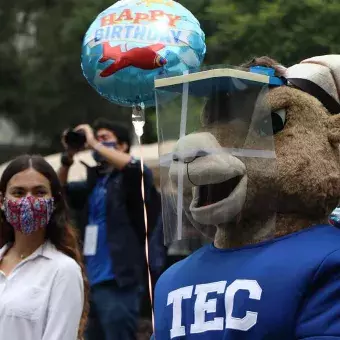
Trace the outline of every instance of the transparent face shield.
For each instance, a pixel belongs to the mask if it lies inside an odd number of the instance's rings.
[[[174,241],[194,237],[201,233],[208,238],[213,239],[217,229],[225,230],[227,235],[232,233],[246,238],[248,234],[259,238],[275,232],[276,200],[275,184],[276,162],[274,144],[274,131],[279,131],[285,121],[284,112],[272,112],[267,103],[266,96],[270,90],[273,77],[266,75],[228,67],[210,70],[168,78],[156,79],[155,84],[156,90],[158,131],[160,160],[160,177],[165,244],[170,244]],[[172,101],[164,101],[164,97],[169,97],[170,92],[172,97]],[[173,143],[173,150],[169,153],[169,143]]]

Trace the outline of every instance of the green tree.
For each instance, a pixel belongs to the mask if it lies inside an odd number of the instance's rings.
[[[112,1],[72,0],[55,1],[29,0],[19,0],[16,7],[11,7],[9,2],[7,7],[2,8],[4,28],[1,32],[4,42],[1,46],[5,53],[1,53],[0,59],[1,63],[0,69],[1,81],[0,85],[4,90],[0,92],[0,110],[6,113],[19,127],[22,133],[34,133],[38,137],[38,141],[43,140],[50,144],[51,152],[60,150],[60,134],[65,128],[82,123],[90,123],[99,116],[120,121],[131,126],[131,109],[114,105],[103,98],[92,89],[83,76],[80,65],[81,45],[84,34],[98,13],[111,5]],[[15,43],[15,36],[21,36],[23,41],[28,36],[29,26],[34,27],[32,34],[34,45],[26,47],[22,56]],[[148,118],[146,126],[144,142],[155,141],[154,129]],[[20,16],[22,23],[19,31],[19,22],[15,19]]]
[[[22,61],[18,52],[15,47],[15,40],[17,32],[19,29],[17,22],[17,11],[10,2],[4,2],[1,6],[0,13],[1,30],[0,31],[0,110],[1,115],[16,115],[16,117],[23,114],[23,99],[25,90],[22,82],[23,74]]]
[[[2,25],[0,36],[0,114],[6,115],[15,121],[23,132],[34,132],[39,139],[50,143],[51,151],[60,150],[59,140],[60,132],[65,128],[82,122],[91,122],[99,115],[131,124],[131,110],[114,105],[101,97],[88,84],[82,74],[80,66],[81,45],[84,34],[97,14],[112,4],[110,0],[16,0],[14,4],[9,1],[1,1],[0,10],[0,18]],[[338,52],[340,29],[336,24],[340,13],[340,2],[336,0],[227,0],[184,0],[180,2],[198,18],[206,35],[207,53],[205,64],[230,64],[237,65],[254,56],[270,55],[287,66],[311,56]],[[148,109],[144,142],[156,141],[155,109]],[[17,47],[21,36],[21,42],[33,40],[34,44]]]
[[[312,56],[338,53],[340,29],[337,22],[340,12],[340,2],[336,0],[262,0],[254,1],[250,0],[244,1],[230,0],[226,2],[219,0],[212,0],[205,13],[208,18],[216,22],[217,28],[213,35],[208,38],[209,53],[207,58],[210,64],[223,62],[237,65],[253,56],[268,55],[273,57],[285,64],[290,65]]]
[[[92,89],[83,76],[80,66],[80,59],[82,39],[87,29],[98,13],[110,5],[110,1],[65,0],[52,2],[45,10],[40,9],[35,22],[37,30],[36,37],[36,45],[29,53],[31,62],[27,70],[26,79],[31,83],[27,85],[27,108],[26,115],[31,116],[29,126],[41,134],[43,138],[49,138],[56,148],[59,144],[59,137],[62,130],[80,123],[91,123],[98,115],[128,123],[131,121],[131,110],[111,104]]]

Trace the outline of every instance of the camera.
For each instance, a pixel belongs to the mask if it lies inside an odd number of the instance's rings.
[[[66,133],[65,138],[65,142],[70,149],[76,150],[80,150],[84,148],[86,141],[86,137],[84,131],[80,130],[76,131],[72,130],[70,130]]]

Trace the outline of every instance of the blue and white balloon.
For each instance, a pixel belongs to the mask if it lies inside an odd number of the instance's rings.
[[[122,0],[109,7],[98,16],[87,31],[83,43],[81,63],[84,75],[88,81],[102,96],[119,105],[130,106],[141,103],[148,107],[155,105],[154,86],[154,77],[176,75],[199,70],[206,51],[205,36],[198,21],[191,12],[175,1],[169,0]]]

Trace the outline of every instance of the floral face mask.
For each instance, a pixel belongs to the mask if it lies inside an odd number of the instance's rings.
[[[51,218],[54,208],[54,198],[36,198],[30,195],[16,200],[4,199],[4,212],[7,222],[16,230],[21,232],[26,235],[30,234],[39,229],[45,228],[48,224]]]

